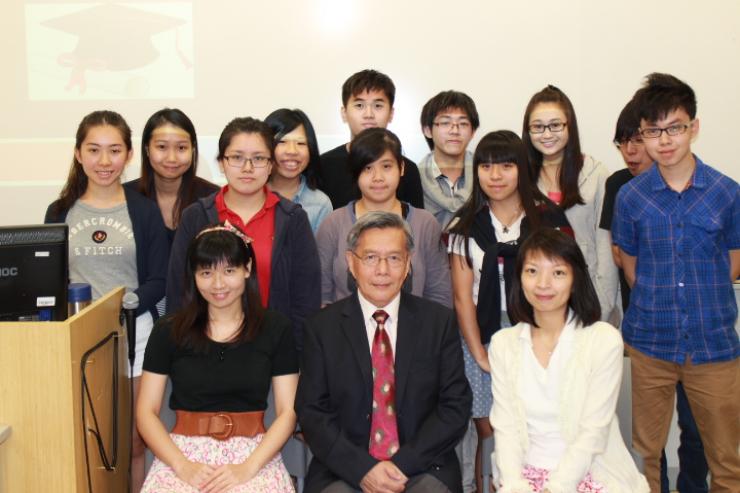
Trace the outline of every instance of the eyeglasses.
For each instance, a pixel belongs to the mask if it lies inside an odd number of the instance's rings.
[[[244,167],[247,162],[255,168],[264,168],[271,162],[271,158],[264,156],[260,156],[248,157],[241,155],[232,155],[230,156],[224,156],[227,165],[231,167],[240,169]]]
[[[399,254],[391,254],[386,256],[382,256],[374,253],[365,254],[361,256],[352,251],[352,254],[360,260],[365,266],[372,267],[378,266],[381,260],[385,260],[390,268],[396,269],[404,266],[407,259],[405,255]]]
[[[663,132],[670,136],[676,136],[684,133],[693,125],[693,120],[687,124],[674,124],[663,128],[655,127],[651,127],[640,129],[640,133],[643,138],[652,139],[660,138]]]
[[[639,134],[632,137],[625,139],[619,140],[615,139],[613,142],[615,146],[619,149],[626,147],[628,143],[636,147],[643,146],[644,142],[641,136]]]
[[[461,121],[443,120],[444,121],[434,122],[433,125],[444,131],[451,131],[453,127],[457,127],[461,131],[465,131],[469,130],[472,126],[470,122],[465,120]]]
[[[567,123],[565,122],[555,121],[557,122],[552,122],[546,125],[539,123],[530,124],[528,127],[530,134],[541,134],[548,130],[552,133],[558,133],[563,131]]]

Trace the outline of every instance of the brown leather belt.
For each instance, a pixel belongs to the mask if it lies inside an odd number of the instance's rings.
[[[265,411],[231,413],[227,412],[195,412],[176,410],[176,423],[171,433],[189,436],[209,436],[215,439],[224,440],[234,436],[252,437],[265,431],[263,420]]]

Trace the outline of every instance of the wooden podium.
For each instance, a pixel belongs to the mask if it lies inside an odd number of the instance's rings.
[[[52,491],[62,493],[123,493],[127,491],[130,443],[130,390],[127,372],[127,343],[124,329],[119,320],[124,289],[119,287],[64,322],[0,322],[0,422],[12,426],[12,434],[0,448],[0,493],[14,493]],[[99,444],[92,430],[97,430],[108,462],[116,460],[107,471],[101,456]],[[86,360],[84,375],[89,393],[84,390],[81,363]],[[114,392],[118,394],[117,417],[112,406]],[[114,423],[117,419],[117,443],[114,448]],[[114,363],[118,373],[114,374]]]

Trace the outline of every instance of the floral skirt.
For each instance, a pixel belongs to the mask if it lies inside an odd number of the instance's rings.
[[[523,477],[528,481],[534,493],[540,493],[543,489],[544,485],[549,477],[550,471],[529,465],[525,465],[522,472]],[[607,493],[605,487],[599,482],[593,480],[590,473],[587,473],[585,477],[578,485],[576,491],[578,493]]]
[[[189,460],[216,466],[226,464],[239,464],[244,462],[256,448],[263,438],[262,434],[252,437],[232,437],[227,440],[218,440],[205,436],[188,436],[173,434],[169,435],[174,443]],[[283,463],[279,452],[275,457],[262,468],[254,478],[229,490],[229,493],[294,493],[293,483]],[[141,493],[198,493],[199,490],[180,480],[172,469],[158,459],[155,459],[144,483]]]

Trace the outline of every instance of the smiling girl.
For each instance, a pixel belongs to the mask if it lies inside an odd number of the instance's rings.
[[[478,436],[476,459],[476,475],[478,491],[483,491],[481,477],[481,455],[482,443],[492,432],[487,417],[491,407],[490,370],[486,352],[491,336],[501,328],[509,326],[507,299],[511,288],[513,268],[519,244],[526,239],[531,231],[540,226],[556,227],[571,231],[565,214],[547,199],[536,202],[533,196],[526,151],[520,138],[512,131],[503,130],[489,133],[480,140],[473,157],[473,182],[471,196],[453,218],[450,230],[449,246],[454,305],[463,341],[465,372],[473,391],[473,403],[472,414]]]
[[[495,484],[499,493],[548,493],[571,492],[610,493],[648,493],[647,481],[638,471],[623,441],[616,415],[616,407],[622,374],[624,346],[619,331],[600,320],[600,305],[583,254],[574,239],[558,231],[544,228],[534,232],[522,245],[516,262],[510,299],[512,317],[521,321],[516,326],[499,331],[492,338],[488,355],[495,398],[489,417],[495,436]]]
[[[143,492],[179,492],[286,493],[295,491],[279,453],[295,427],[296,417],[293,406],[298,377],[298,360],[289,319],[285,316],[262,307],[253,270],[256,262],[250,240],[243,233],[227,222],[201,231],[190,245],[184,270],[186,283],[184,308],[175,314],[161,319],[155,327],[147,347],[137,417],[142,434],[157,457],[144,484]],[[158,417],[168,377],[172,380],[171,407],[177,412],[177,422],[169,434]],[[266,431],[263,422],[270,388],[274,395],[276,418]]]
[[[575,233],[575,237],[589,265],[591,278],[599,297],[602,316],[607,319],[615,305],[618,279],[617,270],[613,260],[609,232],[599,228],[606,180],[610,174],[604,165],[581,152],[577,119],[570,99],[557,87],[549,85],[530,98],[525,112],[522,133],[539,191],[556,203],[564,210]]]
[[[83,282],[91,285],[94,300],[122,285],[139,296],[136,324],[136,355],[133,368],[134,400],[138,395],[138,384],[142,369],[144,349],[154,322],[159,317],[155,305],[164,296],[166,267],[169,251],[164,224],[155,204],[134,191],[124,188],[120,180],[122,172],[132,157],[131,131],[122,116],[112,111],[95,111],[84,118],[78,127],[72,164],[67,181],[59,197],[47,210],[45,222],[66,222],[69,226],[69,282]],[[133,491],[137,491],[143,480],[144,468],[144,445],[134,426],[132,474]]]
[[[198,144],[194,125],[187,115],[178,109],[165,108],[153,114],[146,123],[142,134],[141,155],[141,178],[128,182],[124,185],[155,201],[159,208],[168,233],[170,245],[184,209],[196,200],[218,191],[218,186],[196,175],[198,160]]]
[[[320,224],[333,209],[329,197],[317,188],[320,174],[320,161],[318,145],[313,127],[306,114],[298,109],[292,110],[283,108],[272,112],[264,122],[271,127],[275,135],[274,144],[275,165],[269,181],[270,189],[300,205],[306,211],[313,232],[316,233]]]

